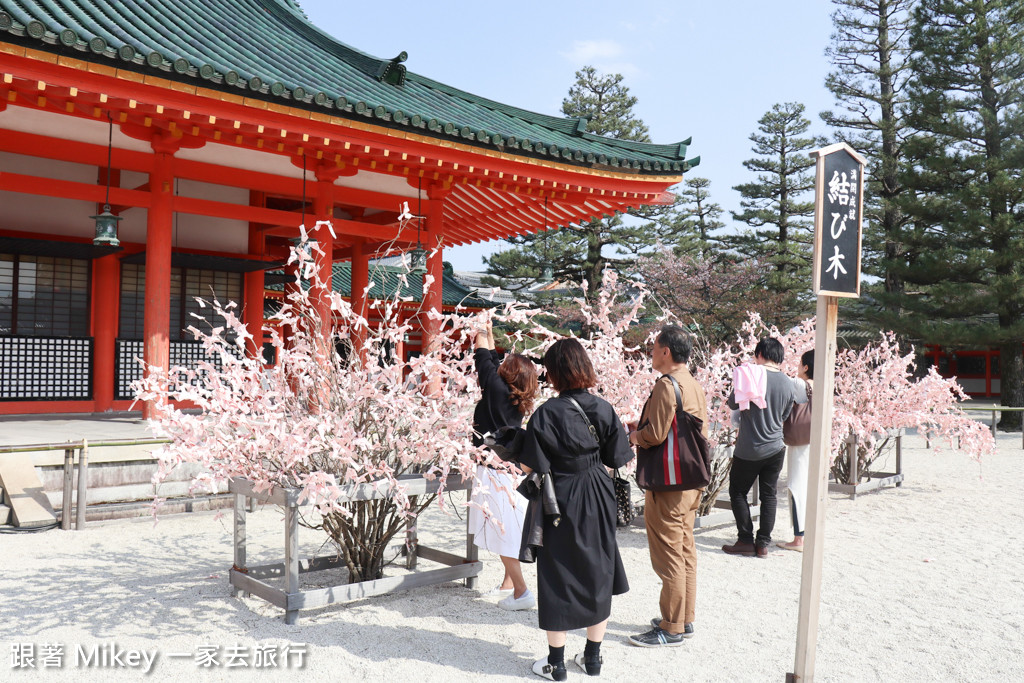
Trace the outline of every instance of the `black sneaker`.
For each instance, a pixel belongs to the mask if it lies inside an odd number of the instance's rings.
[[[682,634],[683,638],[690,638],[694,637],[695,633],[694,626],[692,622],[684,625],[684,631]],[[660,628],[661,618],[652,618],[651,623],[652,627],[656,628]]]
[[[660,627],[656,627],[649,631],[638,635],[629,636],[628,640],[635,645],[643,647],[672,647],[681,645],[684,638],[683,634],[672,635]]]
[[[564,661],[554,665],[549,664],[547,656],[534,662],[532,669],[534,673],[543,678],[554,681],[565,681],[567,678],[567,672]]]

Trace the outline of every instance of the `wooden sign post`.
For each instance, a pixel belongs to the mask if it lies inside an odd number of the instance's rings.
[[[811,157],[817,159],[813,285],[817,300],[814,383],[804,546],[794,673],[787,674],[787,681],[806,683],[813,682],[819,614],[827,485],[832,423],[838,308],[838,297],[859,297],[861,253],[861,225],[863,213],[863,175],[865,159],[844,142],[813,151]]]

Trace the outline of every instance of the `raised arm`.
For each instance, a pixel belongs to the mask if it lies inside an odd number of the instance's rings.
[[[492,325],[490,318],[488,318],[486,323],[482,324],[477,331],[475,341],[475,350],[486,349],[495,350]]]

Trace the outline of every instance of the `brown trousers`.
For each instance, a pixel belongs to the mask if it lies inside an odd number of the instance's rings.
[[[646,492],[644,517],[647,531],[652,567],[662,581],[660,605],[662,619],[661,628],[673,634],[683,633],[685,624],[694,621],[696,590],[696,550],[693,532],[694,522],[702,491],[698,489],[689,491]]]

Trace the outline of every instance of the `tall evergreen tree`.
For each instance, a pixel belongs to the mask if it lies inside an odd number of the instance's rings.
[[[597,292],[601,283],[601,275],[606,266],[625,270],[635,259],[635,255],[655,244],[672,242],[680,227],[673,214],[673,207],[646,207],[631,213],[645,223],[626,222],[618,215],[566,226],[557,231],[547,231],[510,238],[506,241],[511,247],[484,259],[488,271],[507,288],[516,289],[541,276],[546,266],[551,267],[554,279],[587,283],[589,293]],[[601,75],[590,65],[575,73],[576,79],[562,105],[562,111],[567,117],[588,118],[588,132],[618,139],[649,142],[648,127],[632,112],[638,99],[631,95],[620,74]]]
[[[620,74],[601,75],[593,66],[586,66],[575,74],[575,80],[562,104],[562,112],[566,117],[588,119],[588,132],[617,139],[641,142],[650,142],[648,126],[636,116],[633,110],[639,100],[629,93],[629,88],[623,84],[624,77]]]
[[[724,211],[719,204],[711,201],[710,194],[711,181],[701,177],[686,178],[677,191],[679,209],[678,215],[682,222],[674,249],[677,254],[682,255],[700,256],[703,260],[712,260],[723,238],[718,233],[727,225],[720,219]]]
[[[789,295],[794,314],[802,312],[810,298],[811,250],[813,242],[813,212],[814,162],[807,153],[823,144],[821,139],[806,135],[811,123],[804,115],[805,105],[792,102],[774,105],[759,121],[758,131],[750,136],[756,156],[742,163],[746,168],[758,174],[756,181],[739,185],[733,188],[741,193],[741,212],[732,212],[733,218],[748,224],[753,229],[729,238],[728,242],[738,252],[770,265],[766,286],[772,291]]]
[[[913,223],[906,236],[912,255],[901,274],[908,285],[901,302],[905,312],[900,321],[925,341],[950,346],[999,347],[1002,404],[1024,407],[1024,142],[1024,2],[1020,0],[922,0],[915,11],[911,39],[914,74],[910,89],[910,124],[920,132],[907,143],[908,169],[903,179],[909,189],[902,206]],[[1020,413],[1005,413],[1000,423],[1005,429],[1020,428]]]
[[[898,273],[898,265],[906,259],[902,232],[906,219],[897,202],[904,189],[899,178],[904,142],[908,132],[904,108],[909,67],[909,32],[912,8],[916,0],[832,0],[836,7],[832,16],[835,31],[827,53],[834,70],[826,77],[826,85],[836,99],[839,110],[822,112],[822,119],[838,131],[838,135],[869,159],[865,190],[864,271],[882,279],[881,301],[891,310],[898,305],[899,298],[884,295],[903,292],[903,283]]]

